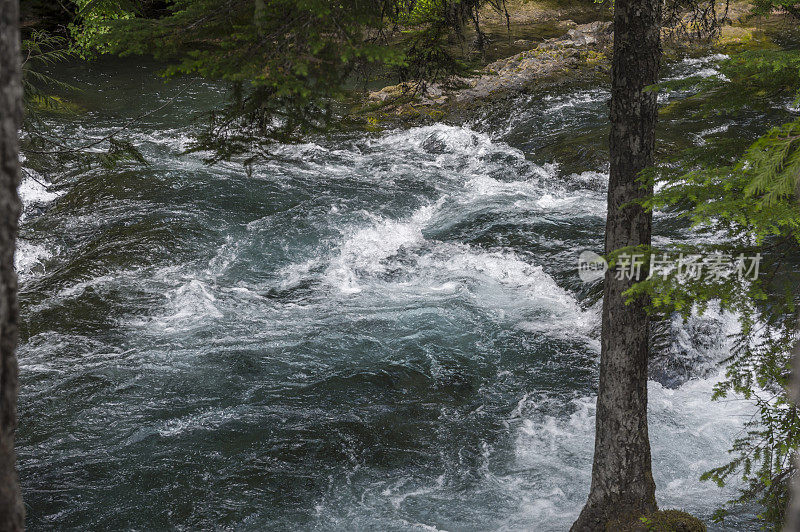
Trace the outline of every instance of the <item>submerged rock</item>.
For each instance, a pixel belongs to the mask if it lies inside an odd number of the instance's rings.
[[[728,335],[734,332],[737,323],[734,317],[721,314],[717,312],[709,312],[703,315],[693,316],[685,321],[677,315],[670,319],[652,322],[650,344],[649,378],[668,388],[675,388],[694,378],[705,378],[717,371],[722,360],[730,354]]]

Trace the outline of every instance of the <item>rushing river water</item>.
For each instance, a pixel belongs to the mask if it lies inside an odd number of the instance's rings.
[[[238,164],[204,165],[200,155],[181,155],[191,136],[193,113],[220,100],[221,88],[197,80],[163,84],[151,66],[102,64],[63,69],[85,91],[77,98],[89,110],[75,119],[50,121],[57,131],[70,138],[100,137],[127,120],[175,98],[174,104],[134,125],[130,134],[150,163],[114,170],[73,168],[24,180],[22,192],[26,207],[17,262],[21,276],[22,322],[19,464],[30,529],[197,529],[202,528],[352,530],[565,530],[576,516],[589,490],[599,341],[599,285],[583,285],[575,272],[578,251],[601,249],[605,210],[607,91],[590,87],[566,88],[504,102],[467,126],[434,125],[375,134],[337,135],[279,149],[276,159],[257,165],[250,176]],[[662,508],[679,507],[706,518],[736,490],[698,481],[700,473],[727,460],[726,450],[754,410],[746,401],[709,401],[735,318],[713,314],[670,326],[659,355],[670,360],[650,383],[650,417],[654,473]],[[737,123],[687,123],[671,137],[697,143],[706,135],[736,133]],[[673,65],[671,75],[714,75],[712,58]],[[681,225],[661,215],[657,239],[685,238]],[[726,524],[735,530],[756,528],[746,510]]]

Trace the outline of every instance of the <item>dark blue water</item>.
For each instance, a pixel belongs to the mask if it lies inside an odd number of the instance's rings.
[[[189,79],[164,85],[152,66],[100,64],[63,71],[86,90],[77,99],[87,110],[76,119],[50,118],[52,128],[74,138],[103,136],[129,119],[175,98],[173,105],[133,125],[129,133],[150,163],[111,170],[68,167],[46,171],[27,161],[33,177],[22,185],[26,208],[18,263],[24,321],[22,326],[19,464],[30,529],[459,530],[566,530],[589,493],[599,322],[599,286],[582,284],[574,266],[580,250],[601,250],[605,211],[605,91],[597,88],[567,88],[521,97],[464,126],[437,125],[373,134],[340,134],[278,149],[278,157],[247,172],[237,163],[204,166],[201,154],[182,155],[193,130],[191,116],[222,98],[221,87]],[[725,334],[735,329],[735,318],[711,312],[702,338],[678,320],[670,325],[672,343],[661,350],[695,360],[673,389],[650,382],[650,421],[659,505],[684,509],[706,518],[736,490],[698,482],[701,472],[720,464],[753,408],[745,402],[711,403],[710,392],[719,375],[713,364],[727,353]],[[689,62],[673,67],[681,76],[710,66]],[[746,513],[730,524],[739,530],[750,527]],[[726,130],[706,131],[697,123],[696,138]],[[658,238],[681,238],[677,229]]]

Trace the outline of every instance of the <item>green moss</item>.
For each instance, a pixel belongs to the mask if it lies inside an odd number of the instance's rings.
[[[590,50],[587,57],[587,61],[591,63],[607,61],[607,55],[601,52],[595,52]]]
[[[705,55],[711,52],[716,53],[734,54],[752,50],[767,50],[779,48],[769,33],[761,28],[739,25],[723,26],[718,37],[712,41],[687,39],[681,32],[664,37],[664,60],[671,60],[680,59],[687,56],[698,57]]]
[[[754,28],[744,27],[726,26],[722,31],[718,39],[714,44],[714,49],[726,53],[737,53],[752,50],[777,48],[777,46],[765,33]]]
[[[429,110],[428,115],[432,120],[436,121],[440,121],[444,118],[446,113],[444,111],[436,109],[434,109],[430,111]]]
[[[608,532],[706,532],[707,528],[705,524],[697,518],[681,510],[663,510],[644,516],[635,519],[616,521],[607,525],[606,530]]]
[[[378,132],[382,130],[381,123],[384,120],[375,115],[366,117],[366,122],[363,128],[365,131],[374,132]]]
[[[605,53],[592,50],[585,50],[580,53],[581,60],[582,58],[588,66],[605,66],[610,64],[609,59]]]

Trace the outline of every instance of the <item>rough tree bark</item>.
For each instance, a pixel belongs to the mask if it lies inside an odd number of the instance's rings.
[[[602,320],[601,357],[596,419],[596,436],[591,487],[588,499],[572,531],[604,531],[610,522],[651,513],[657,509],[651,467],[651,456],[647,420],[647,378],[649,321],[642,302],[626,305],[623,294],[636,279],[617,279],[612,269],[605,275]],[[610,149],[610,172],[605,247],[606,254],[627,246],[649,245],[651,241],[652,214],[630,203],[651,193],[636,180],[640,172],[653,163],[657,109],[656,92],[644,92],[645,87],[656,82],[661,58],[660,32],[661,0],[616,0],[614,8],[614,49],[612,65],[612,81]],[[646,265],[641,271],[646,275]]]
[[[792,497],[786,512],[783,532],[800,532],[800,475],[796,474],[792,484]],[[800,342],[796,342],[794,350],[794,360],[793,373],[790,390],[791,395],[800,409]],[[796,462],[796,466],[800,471],[800,453],[795,458]],[[800,190],[796,189],[796,193],[800,198]],[[798,330],[800,330],[800,320],[798,323]]]
[[[20,56],[19,11],[18,0],[0,0],[0,531],[15,531],[24,529],[24,512],[15,464],[14,440],[17,421],[18,366],[15,353],[18,335],[17,278],[14,268],[14,257],[18,224],[21,206],[17,190],[19,178],[18,134],[22,113],[22,94]]]
[[[800,474],[795,473],[791,486],[791,498],[785,514],[784,521],[783,532],[800,532]],[[792,373],[789,390],[791,397],[799,409],[800,407],[800,341],[796,341],[793,352],[793,364]],[[800,177],[795,184],[795,197],[800,199]],[[795,463],[796,471],[800,471],[800,452],[796,452]],[[800,331],[800,319],[798,319],[797,330]],[[798,202],[798,208],[800,208],[800,202]]]

